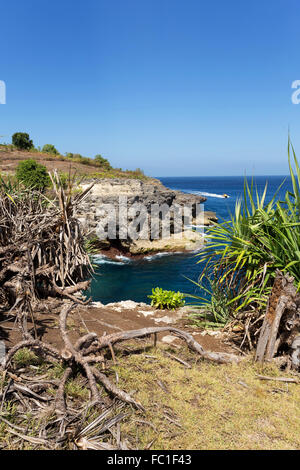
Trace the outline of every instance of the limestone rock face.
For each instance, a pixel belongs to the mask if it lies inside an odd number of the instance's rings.
[[[209,211],[204,211],[204,212],[194,219],[194,224],[197,225],[201,225],[208,226],[215,222],[218,222],[218,219],[215,212]]]
[[[129,249],[130,253],[134,255],[139,254],[143,254],[153,252],[162,252],[166,251],[173,252],[194,251],[199,249],[203,246],[204,240],[202,233],[191,230],[187,230],[181,234],[171,235],[171,237],[166,238],[162,238],[155,240],[137,240],[132,242]]]
[[[159,180],[151,179],[147,180],[129,179],[100,179],[96,181],[93,187],[81,204],[76,215],[91,238],[97,236],[96,229],[98,224],[103,218],[102,208],[104,204],[110,204],[114,206],[117,212],[123,210],[127,213],[129,208],[136,203],[140,203],[146,208],[146,212],[150,215],[151,209],[155,204],[161,206],[165,205],[169,207],[175,204],[192,206],[193,224],[198,225],[199,220],[195,219],[197,212],[197,206],[207,201],[203,196],[188,194],[172,190],[164,186]],[[124,250],[135,254],[156,251],[172,251],[184,249],[191,250],[197,249],[201,241],[203,244],[203,236],[191,231],[181,239],[177,239],[163,238],[151,240],[151,234],[142,240],[123,239],[119,240],[119,244]],[[201,225],[208,225],[215,216],[214,212],[200,217],[202,221]],[[116,243],[111,240],[103,240],[103,248],[107,249],[110,243]],[[88,180],[80,185],[83,190],[94,180]],[[171,233],[176,232],[176,228],[171,215]],[[127,205],[120,209],[120,196],[125,201]],[[119,239],[119,226],[117,217],[116,232],[116,238]],[[129,211],[128,221],[131,222]]]

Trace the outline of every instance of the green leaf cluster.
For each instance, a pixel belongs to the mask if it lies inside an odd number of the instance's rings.
[[[27,188],[42,191],[50,185],[50,179],[47,170],[45,166],[40,164],[33,159],[27,159],[19,162],[16,171],[16,176],[17,180],[21,183]]]
[[[164,290],[161,288],[157,287],[152,290],[152,295],[147,295],[151,300],[151,305],[158,309],[166,309],[173,310],[177,308],[182,307],[185,303],[184,298],[184,294],[179,292]]]

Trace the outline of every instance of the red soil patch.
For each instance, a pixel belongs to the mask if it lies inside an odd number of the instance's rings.
[[[33,159],[46,166],[48,171],[56,169],[61,172],[69,172],[71,167],[73,173],[75,171],[79,174],[90,174],[103,171],[99,166],[86,165],[68,160],[63,160],[64,157],[55,157],[44,153],[23,151],[14,150],[10,151],[6,149],[0,148],[0,172],[9,172],[13,173],[17,166],[20,161],[29,159]]]
[[[187,326],[184,317],[176,321],[176,312],[164,311],[157,311],[152,315],[145,316],[145,313],[153,312],[153,308],[149,306],[139,306],[133,309],[122,309],[120,312],[109,306],[95,307],[77,306],[70,314],[68,320],[69,337],[72,341],[76,341],[79,337],[88,332],[95,332],[99,337],[105,334],[115,333],[119,331],[134,330],[147,327],[155,326],[159,327],[170,326],[182,329],[192,334],[194,338],[205,349],[213,351],[226,352],[233,352],[232,348],[221,339],[208,335],[203,336],[200,329],[195,329]],[[58,316],[61,306],[50,304],[45,303],[45,310],[35,313],[35,321],[38,337],[58,348],[62,348],[63,344],[59,334],[58,321]],[[21,340],[21,335],[15,322],[15,317],[2,313],[0,316],[0,339],[4,340],[8,349]],[[171,333],[165,332],[158,335],[158,341],[161,341],[163,337],[171,335]],[[174,323],[168,323],[162,320],[164,317],[174,318]],[[177,338],[172,345],[177,346],[184,343]],[[33,326],[28,318],[28,325],[29,329]]]

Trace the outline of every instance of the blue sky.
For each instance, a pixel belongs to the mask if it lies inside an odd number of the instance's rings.
[[[297,0],[253,0],[249,2],[238,0],[216,0],[212,2],[197,0],[87,0],[83,2],[64,0],[12,0],[1,4],[1,56],[0,79],[7,83],[7,105],[0,105],[0,134],[5,136],[2,141],[9,141],[15,131],[28,131],[36,144],[54,143],[61,153],[74,152],[91,157],[98,153],[108,158],[114,166],[131,169],[142,167],[147,174],[157,176],[222,175],[263,174],[283,174],[287,173],[286,152],[288,128],[300,156],[300,105],[291,104],[292,82],[300,78],[299,55],[299,21],[300,5]]]

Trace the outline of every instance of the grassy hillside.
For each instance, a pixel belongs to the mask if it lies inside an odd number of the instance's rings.
[[[133,171],[114,168],[108,168],[96,162],[94,159],[85,157],[78,154],[70,156],[55,155],[41,152],[35,149],[25,150],[18,150],[12,145],[0,144],[0,173],[3,175],[13,175],[19,162],[23,160],[33,159],[46,166],[47,170],[57,169],[61,173],[67,173],[71,170],[81,177],[85,176],[89,177],[106,178],[129,178],[148,179],[139,168]]]

